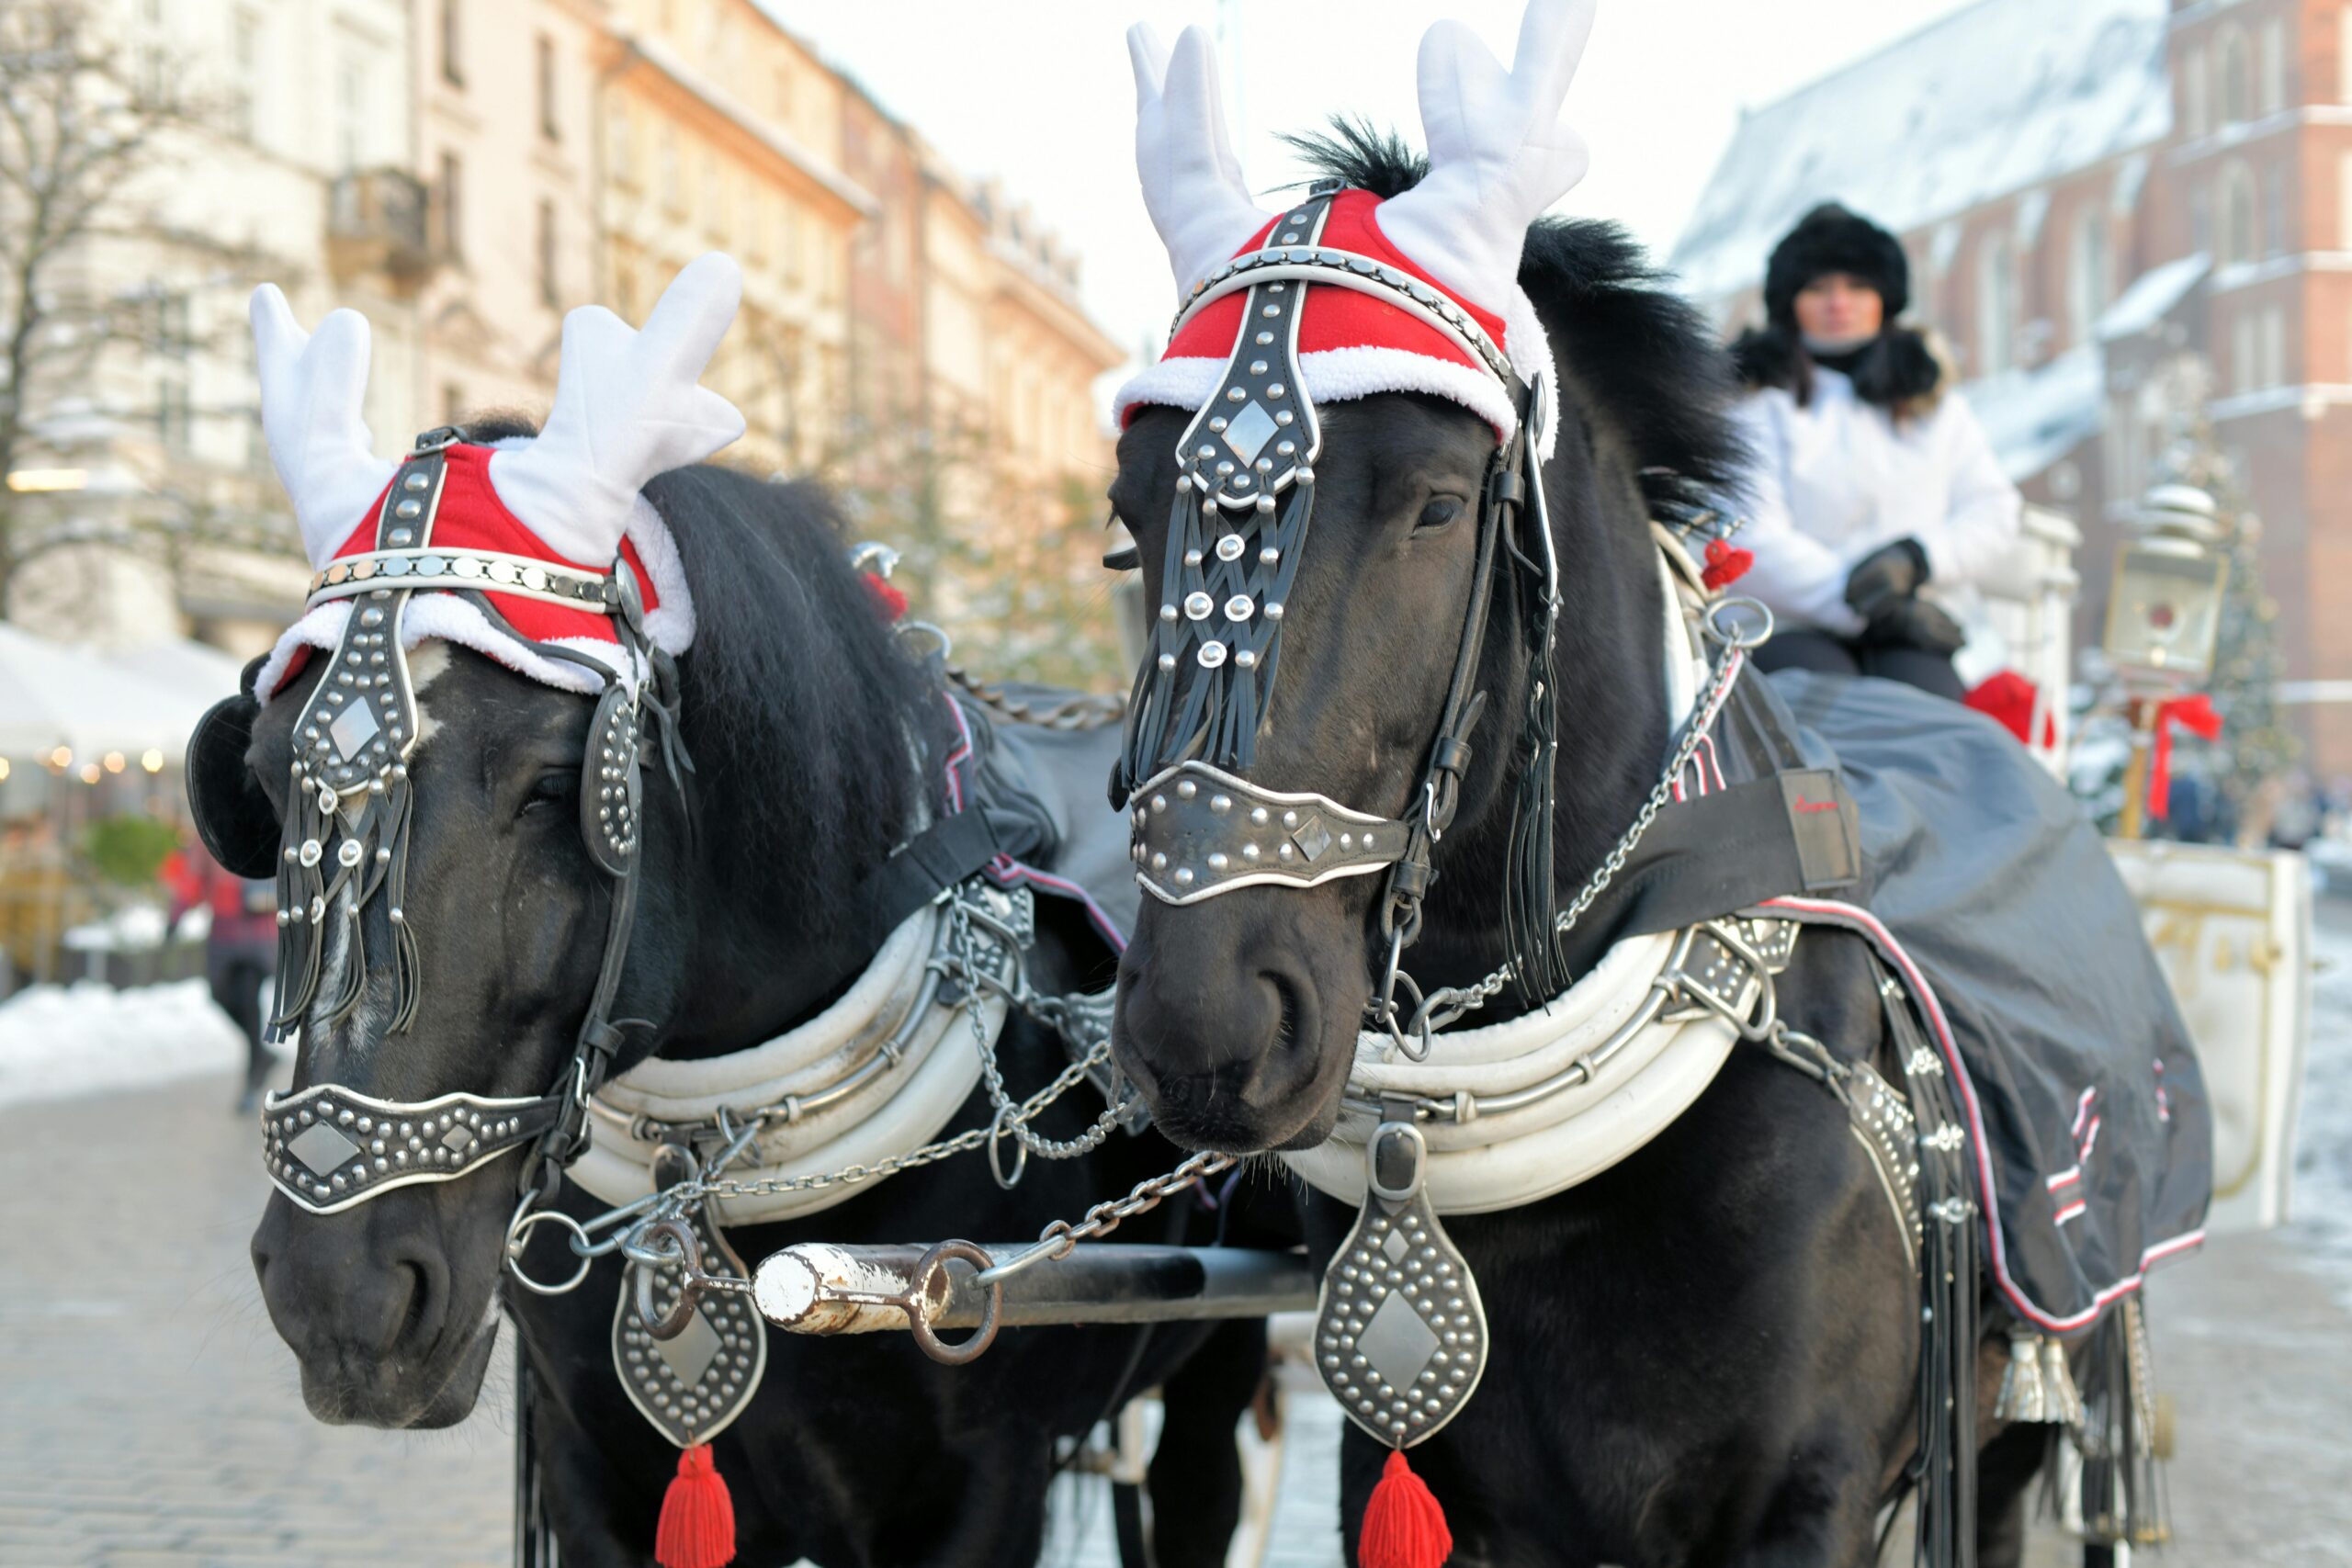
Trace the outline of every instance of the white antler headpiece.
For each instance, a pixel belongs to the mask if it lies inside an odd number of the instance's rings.
[[[1183,29],[1171,54],[1148,25],[1138,23],[1126,35],[1137,95],[1136,159],[1146,206],[1169,253],[1180,296],[1233,254],[1272,217],[1251,198],[1231,145],[1223,107],[1216,53],[1208,35],[1197,26]]]
[[[1418,95],[1431,168],[1420,184],[1382,204],[1379,222],[1391,241],[1442,284],[1473,300],[1498,302],[1514,291],[1526,229],[1581,179],[1589,167],[1589,149],[1559,116],[1592,27],[1596,0],[1529,0],[1508,73],[1466,25],[1442,20],[1426,32],[1418,55]]]
[[[571,559],[602,568],[614,560],[642,485],[662,472],[703,460],[737,439],[746,427],[743,416],[722,396],[697,384],[741,305],[741,274],[732,258],[710,252],[684,268],[664,292],[641,332],[598,305],[575,309],[565,317],[556,397],[548,420],[535,441],[499,451],[489,465],[492,484],[507,508],[551,547]]]
[[[313,334],[301,329],[277,285],[257,287],[250,301],[265,435],[274,466],[293,505],[306,555],[312,567],[323,566],[360,523],[392,476],[396,464],[375,457],[363,409],[370,356],[370,333],[366,318],[347,308],[330,312]]]

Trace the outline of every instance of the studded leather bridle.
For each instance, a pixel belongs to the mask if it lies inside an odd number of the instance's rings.
[[[1417,938],[1437,845],[1453,818],[1487,696],[1476,687],[1498,579],[1510,573],[1524,592],[1534,671],[1526,721],[1540,799],[1522,802],[1521,818],[1550,818],[1550,694],[1545,686],[1559,606],[1556,570],[1533,442],[1544,388],[1522,380],[1474,317],[1428,283],[1377,259],[1317,244],[1340,184],[1323,181],[1276,221],[1262,248],[1238,255],[1194,287],[1170,334],[1216,300],[1246,290],[1241,328],[1216,390],[1183,433],[1153,644],[1138,671],[1113,802],[1129,811],[1135,874],[1145,891],[1168,905],[1186,906],[1245,886],[1313,887],[1339,878],[1385,873],[1379,929],[1389,957],[1369,1016],[1405,1040],[1395,1002],[1404,950]],[[1299,371],[1298,330],[1308,289],[1333,286],[1369,294],[1436,329],[1510,392],[1520,418],[1489,460],[1480,500],[1476,564],[1447,693],[1408,814],[1393,818],[1358,810],[1318,792],[1273,792],[1247,779],[1277,670],[1287,601],[1312,515],[1320,423]],[[1549,852],[1540,869],[1548,904]]]
[[[458,1091],[415,1101],[385,1100],[332,1082],[269,1097],[263,1112],[266,1165],[274,1184],[303,1210],[330,1214],[402,1186],[458,1179],[512,1149],[529,1150],[519,1179],[527,1202],[551,1199],[561,1170],[585,1146],[588,1100],[607,1075],[627,1027],[609,1016],[631,939],[639,885],[644,761],[654,743],[682,800],[685,759],[674,713],[675,665],[648,637],[635,580],[628,570],[582,571],[524,557],[435,546],[433,537],[450,448],[465,440],[464,431],[447,426],[421,434],[394,478],[379,513],[374,549],[337,559],[314,578],[307,607],[348,599],[354,609],[297,721],[288,801],[275,854],[254,864],[261,834],[240,802],[198,782],[220,773],[191,764],[191,799],[200,834],[230,870],[277,877],[279,961],[270,1030],[282,1039],[311,1017],[332,1023],[357,1009],[368,985],[361,912],[382,897],[395,946],[393,1014],[386,1032],[400,1033],[413,1021],[423,976],[403,900],[413,797],[408,765],[419,740],[415,692],[402,634],[403,615],[418,592],[455,592],[535,655],[591,670],[605,678],[590,728],[580,788],[582,833],[592,860],[613,883],[602,962],[572,1052],[546,1094],[509,1099]],[[540,600],[608,617],[616,636],[616,665],[517,632],[487,596],[492,592]],[[243,749],[256,708],[250,693],[216,706],[198,728],[190,753]],[[328,922],[343,926],[339,993],[321,998],[322,956],[337,936]]]

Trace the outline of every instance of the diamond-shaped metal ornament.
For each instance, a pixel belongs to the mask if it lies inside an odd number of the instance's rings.
[[[653,1339],[638,1318],[630,1269],[623,1269],[611,1334],[614,1365],[634,1405],[666,1438],[682,1449],[710,1440],[740,1416],[757,1393],[766,1362],[766,1327],[747,1291],[706,1293],[682,1331],[668,1342]],[[700,1207],[686,1216],[699,1241],[705,1270],[748,1280],[749,1269]],[[678,1274],[669,1270],[655,1291],[657,1310],[667,1312],[676,1301]]]
[[[1308,861],[1313,862],[1329,848],[1332,840],[1329,832],[1323,826],[1318,817],[1310,816],[1292,835],[1293,840]]]
[[[317,1176],[325,1177],[337,1170],[359,1152],[359,1145],[333,1127],[320,1122],[286,1144],[287,1150]]]
[[[1396,1448],[1408,1448],[1440,1430],[1467,1404],[1484,1372],[1489,1344],[1482,1305],[1469,1265],[1447,1235],[1423,1186],[1426,1149],[1419,1133],[1408,1121],[1381,1122],[1367,1145],[1368,1196],[1356,1223],[1327,1269],[1318,1303],[1316,1332],[1317,1364],[1324,1381],[1351,1419],[1376,1438]]]

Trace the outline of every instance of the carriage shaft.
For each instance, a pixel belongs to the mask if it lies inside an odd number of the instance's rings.
[[[1005,1326],[1134,1323],[1258,1317],[1314,1308],[1318,1280],[1304,1254],[1238,1248],[1203,1248],[1169,1246],[1091,1244],[1005,1279],[999,1323]],[[769,1321],[793,1333],[826,1335],[909,1329],[907,1305],[920,1287],[915,1272],[927,1249],[917,1246],[840,1246],[811,1242],[770,1256],[756,1270],[754,1300]],[[957,1263],[949,1271],[955,1284],[946,1301],[925,1314],[933,1327],[974,1328],[982,1322],[986,1292],[971,1286],[972,1267]],[[998,1244],[982,1249],[999,1262],[1024,1250],[1028,1244]]]

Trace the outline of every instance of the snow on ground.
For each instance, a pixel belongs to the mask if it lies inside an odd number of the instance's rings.
[[[143,1086],[198,1074],[225,1072],[244,1063],[244,1049],[236,1027],[212,1002],[204,980],[191,979],[119,990],[94,982],[28,987],[0,1004],[0,1104],[59,1099],[121,1087]]]
[[[2296,1173],[2291,1209],[2294,1229],[2311,1239],[2310,1256],[2339,1281],[2344,1299],[2352,1303],[2352,904],[2322,897],[2315,921],[2314,948],[2320,968],[2314,977],[2312,1026],[2297,1140]]]

